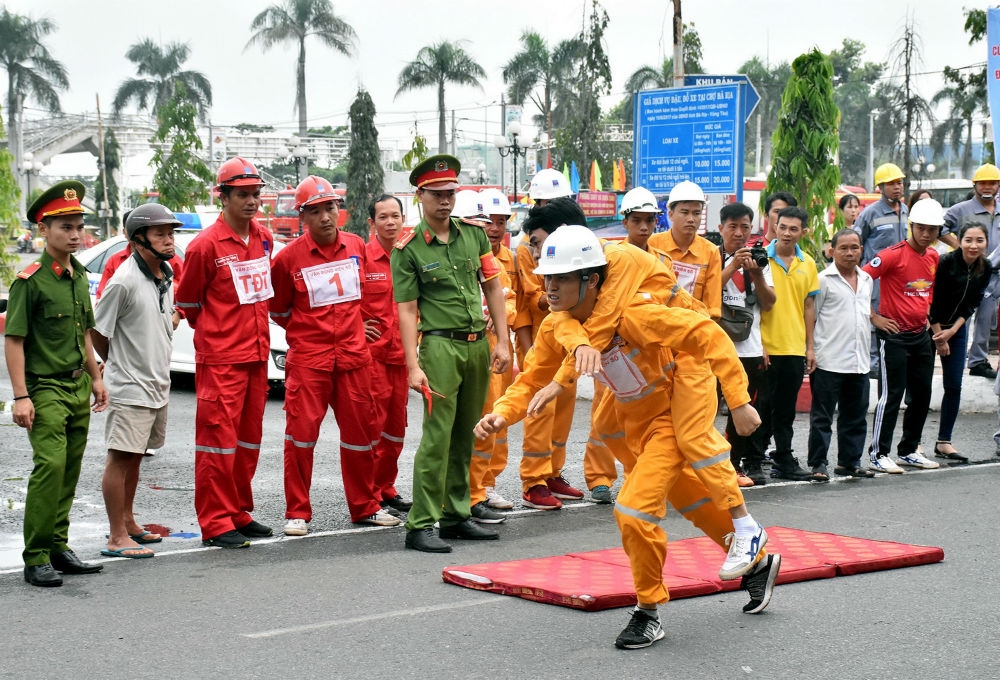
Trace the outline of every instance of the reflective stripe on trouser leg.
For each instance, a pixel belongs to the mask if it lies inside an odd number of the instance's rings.
[[[74,381],[44,379],[29,381],[28,387],[35,410],[35,418],[28,436],[33,452],[33,468],[28,481],[23,527],[24,543],[23,558],[26,566],[36,566],[50,561],[50,552],[67,550],[70,510],[80,473],[90,419],[90,403],[91,381],[88,375]]]
[[[371,387],[375,411],[374,431],[379,437],[374,449],[375,464],[374,483],[377,494],[380,493],[383,500],[393,499],[398,493],[395,484],[398,474],[398,460],[403,448],[407,419],[406,409],[409,391],[406,365],[386,364],[375,361],[368,367],[371,372]]]
[[[632,473],[626,479],[615,503],[615,515],[622,537],[622,545],[629,558],[638,600],[642,603],[664,603],[670,598],[662,574],[667,546],[667,536],[657,522],[666,515],[666,495],[685,464],[678,450],[669,413],[662,413],[651,418],[647,417],[648,422],[646,428],[641,428],[640,419],[626,425],[626,430],[633,440],[641,442],[642,449]]]
[[[716,381],[703,362],[696,361],[693,356],[677,352],[671,406],[677,440],[681,453],[701,479],[718,507],[723,510],[741,505],[744,501],[730,457],[730,445],[713,425],[717,407]]]
[[[433,412],[427,413],[426,399],[423,400],[423,416],[422,437],[414,457],[413,486],[413,506],[407,516],[406,528],[410,530],[427,528],[447,516],[449,524],[469,517],[469,469],[474,437],[472,430],[480,416],[487,389],[489,373],[489,346],[485,341],[467,343],[425,334],[421,342],[419,360],[432,389],[447,396],[443,398],[433,397]]]
[[[263,412],[267,397],[266,362],[253,362],[241,364],[196,364],[196,389],[197,405],[195,429],[195,506],[203,537],[212,538],[252,521],[249,512],[253,506],[251,483],[259,454]]]

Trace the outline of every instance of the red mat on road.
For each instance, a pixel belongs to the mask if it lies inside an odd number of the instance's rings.
[[[444,581],[469,588],[519,597],[531,600],[591,611],[633,605],[636,601],[628,560],[621,547],[542,558],[448,567],[443,570]],[[933,563],[945,558],[941,548],[859,538],[780,527],[768,527],[767,551],[782,554],[782,564],[777,583],[781,584]],[[706,536],[669,542],[664,578],[672,599],[676,599],[739,589],[740,581],[720,581],[717,573],[724,555],[723,550]]]

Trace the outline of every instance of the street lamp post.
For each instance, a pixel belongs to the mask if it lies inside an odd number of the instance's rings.
[[[507,137],[499,136],[495,137],[495,144],[501,157],[504,158],[508,156],[513,156],[513,181],[514,203],[518,203],[517,166],[517,160],[519,156],[523,158],[527,154],[527,149],[518,145],[518,137],[520,133],[520,124],[516,121],[512,121],[508,127],[510,138],[509,142]]]
[[[478,184],[482,185],[486,183],[488,179],[488,175],[486,171],[486,165],[483,163],[479,163],[477,170],[477,177],[476,177]]]
[[[308,150],[297,135],[293,135],[289,138],[288,143],[291,148],[291,154],[295,161],[297,182],[303,181],[308,174]]]
[[[43,168],[43,164],[34,160],[33,152],[27,151],[22,155],[22,165],[21,170],[25,177],[26,183],[26,189],[25,200],[30,202],[30,197],[32,189],[32,175],[38,175]]]
[[[917,158],[917,162],[913,164],[911,168],[918,182],[928,178],[936,170],[936,166],[932,163],[926,163],[926,158],[922,155]]]
[[[869,138],[868,159],[866,179],[866,189],[870,190],[874,190],[874,119],[881,113],[877,110],[873,110],[868,113],[869,119]]]

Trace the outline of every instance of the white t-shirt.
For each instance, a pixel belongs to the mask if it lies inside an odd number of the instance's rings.
[[[761,312],[759,303],[754,303],[752,307],[754,319],[750,334],[746,340],[734,343],[739,357],[763,357],[763,347],[760,332],[760,322]],[[744,279],[744,272],[740,268],[722,288],[722,301],[726,304],[737,307],[746,307],[746,293]],[[773,287],[773,281],[769,265],[762,270],[765,281],[769,287]],[[751,287],[753,295],[757,295],[757,286],[752,284]],[[724,255],[723,268],[729,257]]]
[[[103,377],[111,403],[159,409],[168,403],[170,384],[170,361],[172,342],[173,287],[169,285],[161,303],[157,284],[141,271],[134,256],[130,256],[115,272],[107,284],[95,309],[95,329],[109,340],[109,349]]]

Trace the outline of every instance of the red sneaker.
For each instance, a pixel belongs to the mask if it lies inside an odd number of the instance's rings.
[[[559,509],[563,506],[559,499],[553,496],[547,486],[543,484],[539,484],[529,488],[527,492],[523,493],[522,502],[525,506],[542,510],[554,510]]]
[[[573,487],[560,475],[559,476],[547,479],[546,484],[552,495],[559,499],[572,500],[580,500],[584,498],[584,492]]]
[[[755,482],[742,471],[737,471],[737,480],[739,488],[746,488],[754,486]]]

